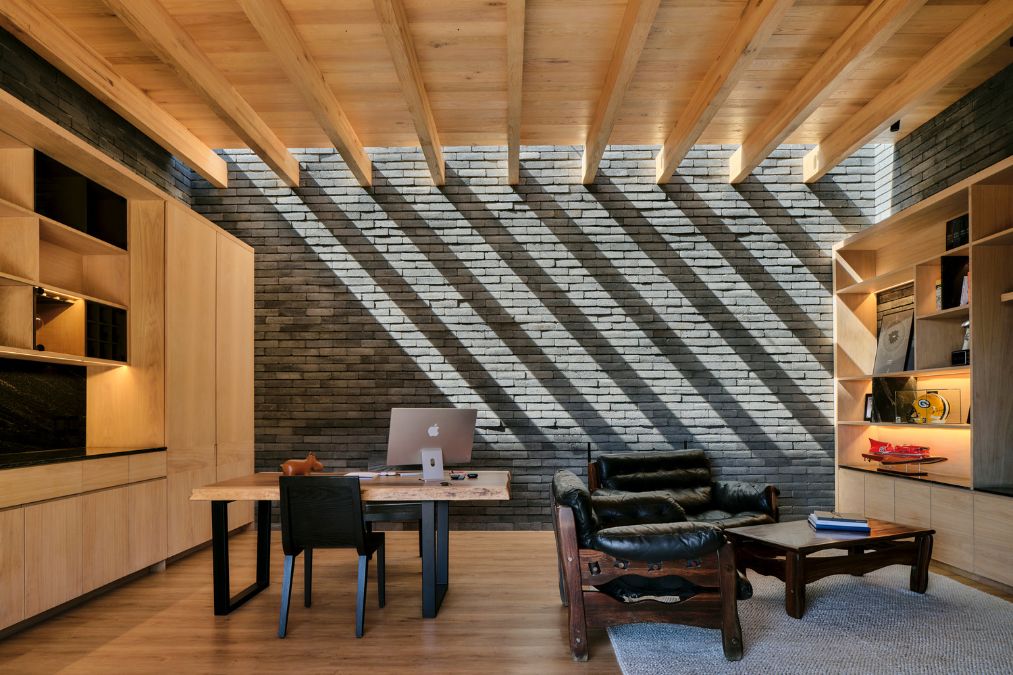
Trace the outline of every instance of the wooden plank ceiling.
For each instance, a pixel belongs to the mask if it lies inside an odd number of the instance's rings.
[[[773,138],[785,143],[818,144],[837,134],[806,179],[817,179],[859,135],[874,142],[895,142],[1013,61],[1013,2],[1002,0],[460,0],[143,0],[149,16],[170,16],[173,30],[133,22],[143,14],[131,0],[7,0],[0,5],[0,22],[65,71],[98,58],[128,84],[134,98],[139,90],[178,124],[160,135],[191,133],[197,147],[183,159],[208,176],[207,148],[255,147],[290,185],[293,181],[291,158],[272,139],[289,148],[337,146],[362,185],[369,185],[369,165],[361,147],[423,146],[435,183],[442,183],[442,146],[493,145],[522,145],[589,145],[584,165],[574,179],[593,180],[603,144],[662,144],[675,137],[668,160],[687,144],[740,144],[753,133],[761,149]],[[933,70],[934,48],[968,21],[977,21],[974,48],[957,49],[942,81],[927,87],[904,86],[906,100],[881,94],[909,74]],[[78,39],[43,45],[48,30],[31,37],[40,16],[17,7],[29,5]],[[787,111],[776,108],[792,92],[812,97],[811,105]],[[261,36],[279,11],[288,13],[282,36]],[[731,177],[741,181],[758,157],[755,149]],[[93,92],[101,87],[82,73],[67,72]],[[200,50],[200,55],[172,54],[174,44]],[[75,44],[88,46],[89,54],[61,55]],[[230,112],[231,91],[248,104]],[[867,121],[863,130],[847,123],[857,116]],[[672,173],[659,161],[659,181]],[[897,118],[901,124],[898,133],[886,129]],[[180,68],[200,67],[202,73],[181,73]],[[513,165],[508,180],[517,181]]]

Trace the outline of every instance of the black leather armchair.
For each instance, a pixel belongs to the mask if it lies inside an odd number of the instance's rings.
[[[772,485],[763,485],[739,481],[713,479],[709,460],[701,449],[675,451],[623,453],[601,455],[589,464],[589,486],[595,500],[629,493],[668,495],[683,508],[689,520],[714,523],[722,528],[739,527],[777,522],[779,518],[777,503],[778,489]]]
[[[752,593],[747,581],[737,576],[733,549],[720,527],[712,523],[687,521],[684,509],[670,494],[661,493],[604,495],[594,498],[578,477],[570,471],[560,471],[554,476],[551,494],[560,570],[560,594],[564,605],[568,607],[570,647],[576,661],[588,658],[587,629],[632,623],[653,622],[681,623],[721,629],[725,656],[729,660],[741,660],[743,646],[737,611],[737,595],[747,597]]]

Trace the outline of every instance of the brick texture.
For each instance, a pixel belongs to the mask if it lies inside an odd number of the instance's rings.
[[[60,125],[182,201],[189,203],[190,170],[153,141],[6,31],[0,28],[0,88],[56,122]]]
[[[194,180],[193,208],[256,247],[257,468],[271,469],[284,459],[312,450],[332,469],[383,462],[391,406],[474,406],[480,410],[475,465],[510,469],[514,476],[510,503],[457,507],[454,523],[470,528],[548,527],[547,482],[559,467],[585,473],[587,453],[699,446],[709,450],[719,474],[778,484],[789,518],[833,503],[833,465],[830,249],[833,243],[872,221],[876,148],[863,150],[813,188],[800,183],[801,146],[781,148],[743,186],[729,187],[724,176],[731,147],[697,147],[670,184],[660,188],[652,182],[654,147],[611,148],[593,187],[579,185],[579,148],[528,148],[522,155],[521,185],[505,186],[502,148],[450,149],[447,187],[434,189],[418,151],[374,151],[375,187],[361,190],[333,151],[299,151],[304,183],[297,191],[284,187],[249,151],[230,151],[230,189],[218,190]]]

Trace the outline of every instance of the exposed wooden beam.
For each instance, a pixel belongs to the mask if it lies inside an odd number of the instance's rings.
[[[525,0],[507,0],[507,129],[508,183],[512,185],[519,182],[520,135],[522,118],[522,97],[524,50],[525,6]]]
[[[268,47],[274,54],[287,77],[296,87],[319,124],[362,186],[369,186],[372,182],[371,162],[356,133],[315,61],[301,38],[291,17],[279,0],[238,0],[244,12]]]
[[[585,142],[582,164],[581,180],[583,184],[592,184],[612,131],[626,92],[651,29],[660,0],[629,0],[621,23],[618,37],[606,77]]]
[[[431,110],[410,32],[407,17],[401,0],[374,0],[374,4],[403,93],[407,102],[421,147],[435,185],[442,186],[445,182],[445,165],[436,125]]]
[[[299,166],[297,160],[289,153],[280,139],[229,82],[225,76],[200,49],[193,39],[157,0],[104,0],[107,4],[138,37],[191,88],[202,96],[204,100],[238,136],[272,168],[287,185],[295,188],[299,183]]]
[[[53,15],[37,3],[24,0],[5,0],[0,6],[0,24],[35,51],[167,150],[194,169],[216,187],[227,187],[227,163],[175,118],[168,113],[137,87],[114,70],[111,64],[75,34],[71,32]]]
[[[774,31],[787,10],[793,5],[793,0],[748,0],[737,25],[732,32],[717,58],[704,76],[665,142],[657,157],[656,179],[658,183],[665,183],[717,113],[756,55]]]
[[[768,155],[800,126],[818,108],[864,59],[875,52],[924,5],[927,0],[873,0],[859,14],[776,107],[749,135],[729,160],[729,183],[741,183]]]
[[[900,119],[922,99],[939,89],[965,68],[975,63],[1008,39],[1013,31],[1013,3],[1008,0],[991,0],[934,47],[919,61],[884,89],[868,103],[825,138],[803,158],[803,180],[807,183],[814,182],[896,120]]]

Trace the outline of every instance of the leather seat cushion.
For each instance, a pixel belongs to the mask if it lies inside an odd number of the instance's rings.
[[[642,493],[628,492],[615,492],[611,494],[595,493],[592,497],[592,506],[601,527],[611,527],[642,524],[681,522],[687,520],[686,513],[675,498],[667,491]]]
[[[775,522],[769,514],[756,512],[745,512],[733,514],[719,509],[712,509],[692,515],[694,520],[712,523],[724,529],[731,528],[767,524]]]
[[[599,529],[592,537],[591,547],[620,559],[653,562],[699,558],[717,550],[726,542],[721,528],[711,523],[693,522],[674,522],[676,523],[630,525]]]

